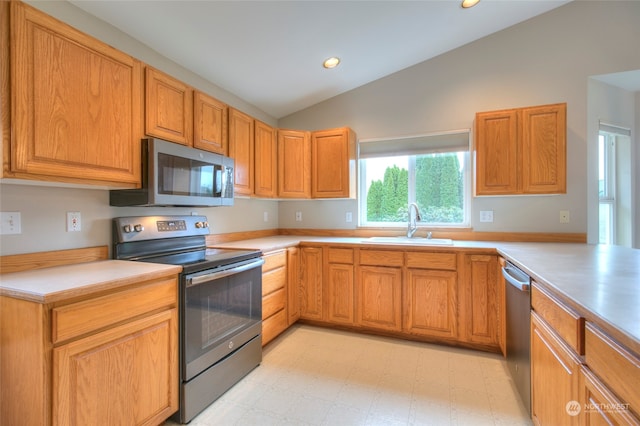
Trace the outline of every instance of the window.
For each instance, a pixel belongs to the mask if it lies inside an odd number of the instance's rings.
[[[359,141],[359,212],[360,226],[379,227],[406,226],[408,219],[408,207],[410,203],[418,204],[422,226],[466,226],[468,222],[468,204],[470,188],[469,157],[469,131],[460,131],[411,137]]]
[[[630,130],[601,123],[598,140],[599,176],[599,243],[604,244],[613,244],[631,246],[632,224],[631,166]]]

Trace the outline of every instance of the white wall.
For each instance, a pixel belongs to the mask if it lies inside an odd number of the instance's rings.
[[[475,112],[562,102],[568,103],[567,122],[567,194],[554,196],[480,197],[472,199],[471,224],[476,231],[553,232],[587,232],[587,102],[588,80],[590,76],[640,68],[640,50],[637,45],[640,35],[640,2],[622,2],[574,1],[562,7],[482,39],[279,120],[280,127],[316,129],[350,125],[361,139],[399,136],[473,127]],[[280,227],[300,227],[289,212],[298,209],[318,209],[313,203],[283,202],[280,207]],[[479,210],[494,210],[494,223],[479,223]],[[570,210],[571,223],[559,224],[559,210]],[[320,217],[316,223],[303,222],[306,227],[324,228],[329,218]],[[348,208],[356,208],[353,201]]]

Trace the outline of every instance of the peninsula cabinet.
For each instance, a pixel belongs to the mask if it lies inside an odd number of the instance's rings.
[[[300,248],[300,268],[301,273],[300,298],[300,319],[304,319],[322,321],[326,319],[323,313],[323,251],[322,247],[305,247]]]
[[[475,191],[476,195],[558,194],[566,192],[566,103],[478,113],[475,120],[475,152],[476,170]]]
[[[311,146],[310,133],[305,131],[278,129],[277,135],[278,175],[278,196],[282,198],[310,198],[311,194]]]
[[[7,425],[79,425],[102,424],[156,425],[161,423],[178,409],[178,345],[177,276],[172,273],[92,296],[77,296],[72,299],[43,303],[4,296],[0,297],[2,336],[1,382],[3,395],[0,401],[0,423]]]
[[[458,295],[457,258],[455,253],[425,252],[407,252],[407,277],[405,281],[404,304],[405,331],[416,335],[454,339],[458,338]]]
[[[140,141],[143,135],[142,106],[142,64],[137,60],[19,1],[0,2],[1,16],[10,18],[3,19],[1,63],[3,76],[2,91],[3,127],[11,130],[3,133],[4,158],[3,177],[102,185],[120,188],[132,188],[140,186]]]
[[[235,194],[251,196],[254,192],[254,157],[255,153],[254,148],[254,119],[250,116],[234,108],[229,108],[229,156],[234,159],[234,188]]]
[[[193,146],[193,89],[186,84],[147,65],[145,75],[145,131],[147,135],[188,146]]]
[[[376,250],[362,249],[360,253],[360,260],[357,270],[358,277],[357,282],[357,296],[358,304],[356,322],[359,326],[381,330],[398,332],[402,331],[402,299],[402,270],[404,255],[401,251]]]
[[[355,198],[355,185],[356,139],[355,134],[349,127],[338,128],[311,132],[311,198]]]

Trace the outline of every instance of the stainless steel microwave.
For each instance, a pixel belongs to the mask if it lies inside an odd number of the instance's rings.
[[[153,138],[142,139],[142,189],[110,190],[110,206],[180,206],[199,207],[233,205],[233,159],[217,154]]]

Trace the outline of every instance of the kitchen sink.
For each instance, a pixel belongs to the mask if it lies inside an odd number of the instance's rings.
[[[379,243],[384,244],[412,245],[418,245],[422,246],[427,245],[453,245],[453,240],[449,239],[431,238],[432,239],[416,237],[410,238],[403,236],[398,236],[396,237],[371,237],[363,240],[363,242]]]

